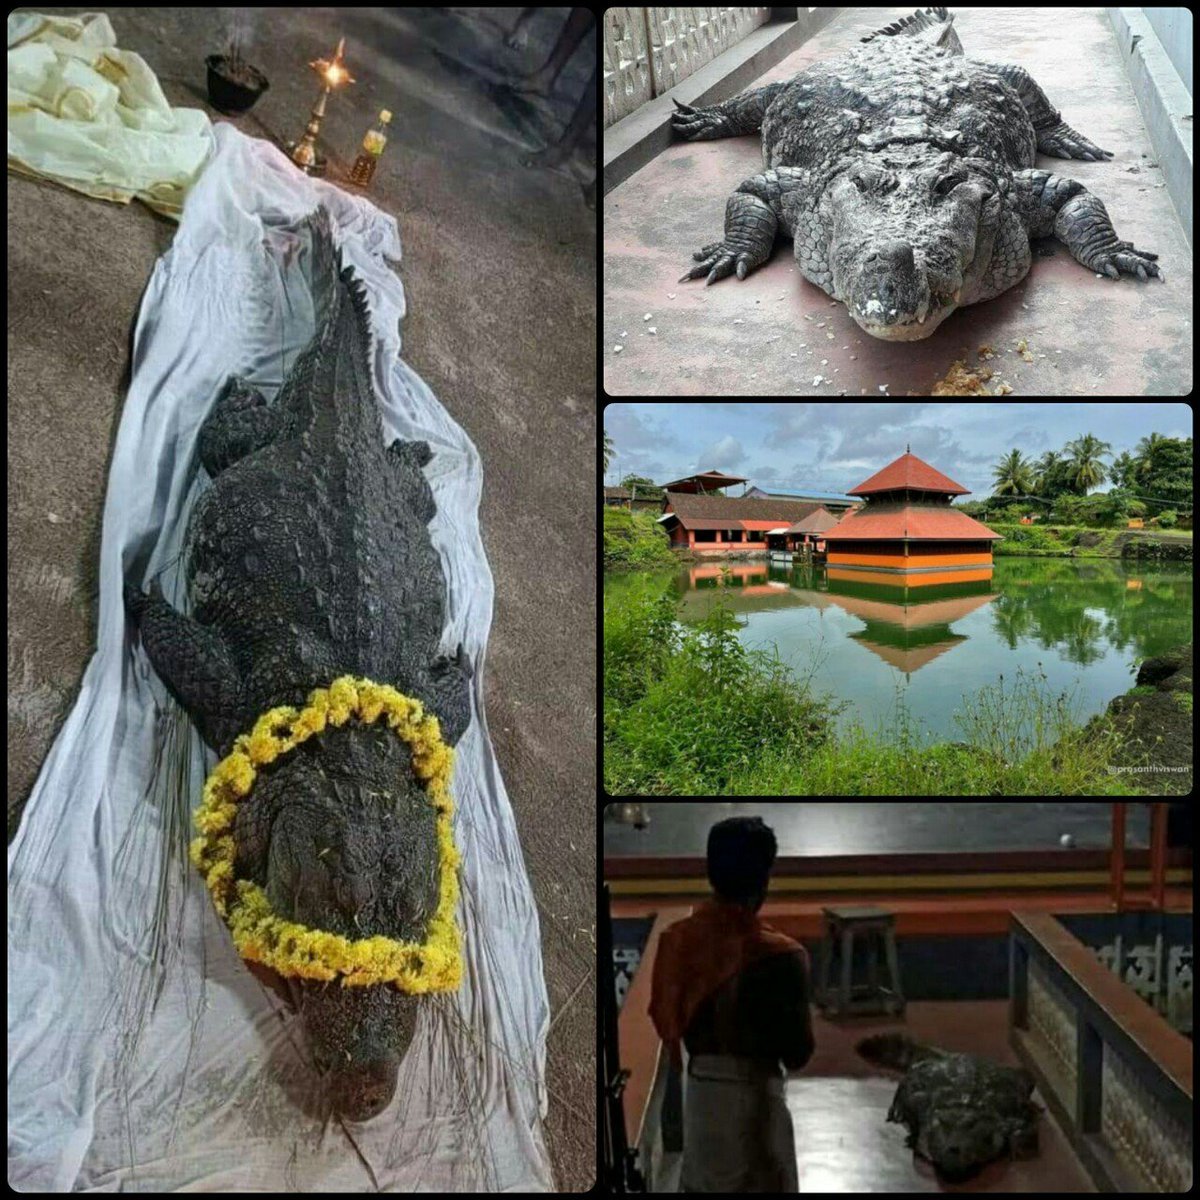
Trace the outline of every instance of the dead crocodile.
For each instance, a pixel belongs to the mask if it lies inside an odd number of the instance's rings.
[[[425,441],[385,441],[372,381],[372,335],[365,289],[335,249],[328,213],[320,207],[301,227],[309,243],[316,330],[273,399],[235,375],[223,387],[198,434],[197,457],[212,481],[191,512],[184,544],[191,613],[178,612],[156,587],[142,592],[135,567],[125,590],[126,607],[154,667],[208,744],[224,757],[262,715],[281,706],[295,708],[340,677],[358,677],[391,687],[439,718],[442,739],[455,744],[470,722],[470,666],[461,646],[450,656],[440,652],[447,606],[445,577],[427,526],[437,510],[423,469],[432,456]],[[321,733],[266,767],[236,811],[231,881],[257,886],[280,920],[340,938],[422,943],[439,905],[439,848],[435,816],[408,745],[379,725],[320,719]],[[361,987],[291,976],[271,981],[299,1008],[315,1064],[339,1113],[354,1120],[374,1116],[391,1100],[420,999],[388,981]]]
[[[702,109],[677,104],[672,126],[683,139],[706,139],[761,132],[764,170],[741,183],[727,201],[724,239],[701,248],[684,280],[705,276],[710,284],[735,272],[740,280],[770,258],[778,234],[792,238],[799,273],[847,307],[862,330],[885,340],[925,339],[955,308],[993,298],[1021,281],[1031,268],[1030,238],[1055,235],[1087,269],[1109,276],[1163,277],[1154,255],[1118,238],[1102,201],[1074,180],[1035,167],[1035,153],[1070,159],[1099,160],[1113,157],[1063,122],[1036,81],[1024,68],[965,59],[948,10],[931,7],[875,32],[851,53],[814,64],[790,80],[770,84]]]
[[[989,1162],[1004,1156],[1025,1158],[1037,1154],[1039,1106],[1030,1099],[1035,1084],[1032,1076],[1025,1069],[1001,1066],[974,1055],[948,1052],[916,1041],[903,1033],[890,1033],[864,1038],[856,1047],[859,1054],[872,1063],[905,1071],[886,1119],[904,1124],[909,1131],[908,1143],[950,1183],[967,1179]]]

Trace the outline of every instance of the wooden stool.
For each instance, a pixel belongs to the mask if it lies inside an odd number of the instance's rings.
[[[894,932],[894,913],[874,907],[827,907],[822,910],[825,928],[821,946],[817,1004],[828,1015],[856,1013],[902,1013],[906,1004],[901,988]],[[868,981],[864,984],[852,982],[853,945],[855,933],[866,936],[868,952]],[[832,994],[829,987],[829,971],[835,940],[840,940],[840,986]],[[878,976],[878,950],[881,941],[884,946],[890,986],[880,986]]]

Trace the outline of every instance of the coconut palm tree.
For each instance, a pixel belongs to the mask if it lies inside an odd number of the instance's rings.
[[[603,470],[606,474],[615,449],[614,442],[605,430],[603,444]]]
[[[1139,466],[1138,461],[1128,451],[1124,451],[1113,460],[1109,470],[1110,477],[1117,486],[1128,489],[1135,487]]]
[[[1064,462],[1063,457],[1059,451],[1050,450],[1043,453],[1035,466],[1036,476],[1035,484],[1039,493],[1044,494],[1058,481],[1056,477]]]
[[[1100,459],[1111,455],[1111,444],[1099,440],[1089,433],[1067,443],[1066,449],[1071,456],[1071,476],[1076,487],[1084,493],[1104,482],[1108,476],[1108,471]]]
[[[1014,449],[997,463],[993,470],[996,483],[994,495],[1026,495],[1033,489],[1033,466],[1019,450]]]
[[[1143,437],[1139,442],[1136,448],[1134,458],[1135,469],[1138,476],[1144,479],[1152,474],[1157,466],[1158,462],[1170,439],[1163,435],[1153,432],[1147,437]]]

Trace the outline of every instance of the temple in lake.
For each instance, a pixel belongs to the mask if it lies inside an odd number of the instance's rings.
[[[825,534],[829,579],[912,587],[990,580],[992,573],[992,542],[1001,537],[951,504],[955,497],[969,494],[967,490],[908,451],[847,494],[865,499],[864,505],[846,515]]]

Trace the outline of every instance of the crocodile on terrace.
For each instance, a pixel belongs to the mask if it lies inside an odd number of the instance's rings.
[[[149,595],[127,583],[125,604],[156,671],[196,724],[204,741],[221,754],[266,711],[281,704],[302,707],[310,692],[345,674],[369,678],[422,701],[440,720],[444,741],[454,744],[469,724],[469,663],[460,645],[453,656],[439,655],[446,605],[446,581],[427,527],[437,509],[422,469],[432,456],[427,442],[395,440],[387,447],[372,383],[370,316],[362,286],[334,249],[328,213],[321,207],[304,222],[310,239],[316,331],[272,401],[238,376],[228,379],[198,435],[198,457],[212,481],[191,512],[184,542],[192,615],[176,612],[156,587]],[[383,727],[349,724],[327,730],[264,770],[236,814],[234,875],[263,887],[275,912],[290,921],[357,940],[377,935],[420,943],[438,903],[438,850],[433,806],[412,768],[409,746]],[[302,1017],[312,1056],[338,1112],[354,1120],[373,1116],[392,1099],[400,1060],[412,1037],[417,1000],[389,983],[355,987],[280,976],[255,963],[254,970],[290,997]]]
[[[969,1054],[951,1053],[915,1041],[903,1033],[890,1033],[864,1038],[855,1048],[872,1063],[905,1071],[886,1119],[904,1124],[909,1130],[908,1144],[931,1163],[947,1182],[959,1182],[975,1174],[983,1165],[1002,1156],[1031,1157],[1037,1153],[1039,1106],[1030,1099],[1035,1080],[1025,1069],[1001,1066]]]
[[[672,126],[681,137],[696,140],[762,132],[764,170],[741,184],[727,202],[724,240],[703,247],[684,280],[706,276],[709,284],[735,272],[740,280],[769,259],[777,234],[791,237],[800,274],[846,306],[854,320],[870,335],[891,341],[926,338],[957,307],[993,298],[1022,280],[1030,268],[1030,238],[1054,235],[1088,268],[1116,279],[1123,273],[1164,278],[1152,254],[1118,239],[1103,203],[1080,183],[1035,167],[1035,151],[1058,158],[1097,160],[1113,157],[1067,125],[1028,72],[1020,67],[967,60],[947,9],[930,7],[863,38],[864,45],[837,58],[812,65],[790,80],[766,85],[710,107],[695,108],[677,103]]]

